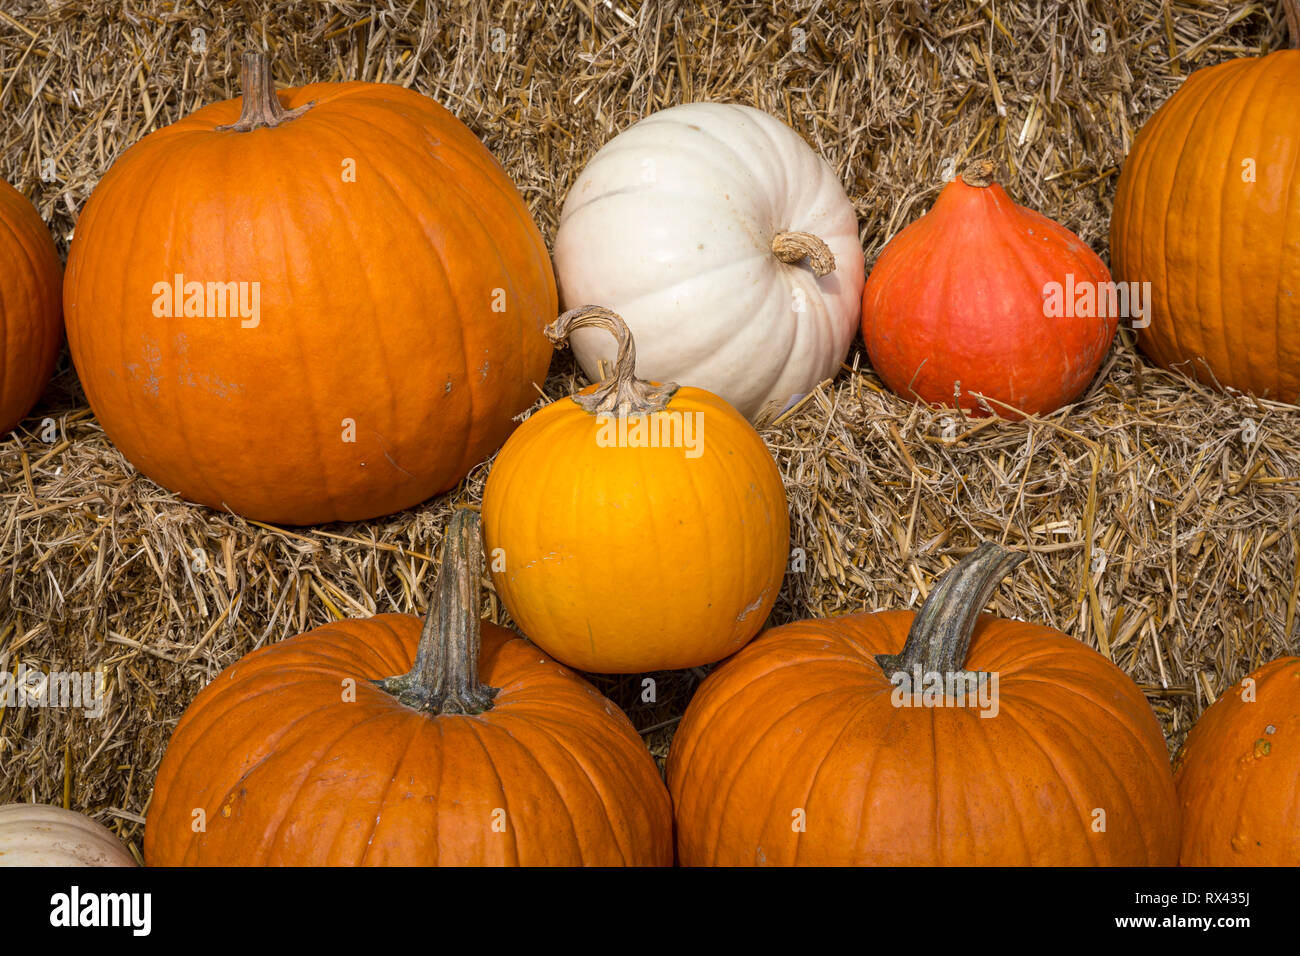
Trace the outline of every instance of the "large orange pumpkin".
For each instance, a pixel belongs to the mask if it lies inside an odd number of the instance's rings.
[[[874,264],[863,291],[862,329],[871,364],[890,389],[906,398],[962,408],[969,414],[987,414],[975,395],[987,397],[994,413],[1049,413],[1079,396],[1094,377],[1114,337],[1123,303],[1111,297],[1110,276],[1101,260],[1077,235],[1041,214],[1015,203],[992,178],[993,163],[978,163],[945,186],[931,210],[892,239]]]
[[[1118,183],[1110,231],[1112,268],[1118,280],[1150,283],[1152,306],[1149,326],[1137,329],[1138,344],[1155,363],[1180,370],[1200,380],[1290,402],[1300,401],[1300,50],[1291,49],[1253,58],[1234,59],[1194,72],[1142,127],[1126,160]],[[1300,42],[1300,3],[1284,0],[1294,42]]]
[[[671,865],[671,808],[657,767],[627,718],[595,689],[512,632],[479,620],[478,583],[482,561],[477,513],[462,509],[449,524],[435,600],[422,634],[419,618],[394,613],[331,625],[252,653],[222,673],[200,693],[178,723],[160,767],[147,819],[143,853],[149,865]]]
[[[1300,658],[1290,657],[1272,661],[1252,673],[1244,683],[1225,692],[1198,720],[1179,755],[1176,780],[1183,816],[1181,864],[1193,866],[1300,866]]]
[[[110,438],[143,473],[187,499],[254,518],[293,524],[369,518],[401,509],[451,487],[503,441],[545,377],[552,349],[540,330],[556,309],[556,292],[545,245],[516,189],[473,133],[437,103],[411,90],[380,83],[322,83],[275,93],[265,57],[245,57],[243,99],[218,102],[148,136],[120,158],[97,187],[78,222],[69,260],[65,301],[71,351],[91,405]]]
[[[759,632],[777,597],[787,561],[790,529],[782,478],[764,442],[747,420],[720,397],[701,389],[637,380],[633,338],[620,317],[605,309],[589,305],[564,313],[546,332],[558,344],[579,328],[601,328],[618,339],[618,355],[611,378],[536,411],[507,442],[493,465],[483,495],[484,530],[495,588],[515,621],[538,644],[565,664],[591,672],[624,673],[691,667],[716,661],[734,652]]]
[[[30,202],[9,184],[0,179],[0,439],[30,411],[48,383],[57,358],[62,336],[60,289],[61,267],[55,245],[43,220]]]
[[[709,676],[696,693],[672,741],[667,781],[674,801],[679,861],[686,865],[1173,865],[1178,856],[1178,809],[1166,748],[1158,724],[1137,685],[1100,654],[1051,628],[978,614],[1006,570],[1023,558],[987,542],[941,579],[918,613],[892,611],[797,622],[768,631]]]

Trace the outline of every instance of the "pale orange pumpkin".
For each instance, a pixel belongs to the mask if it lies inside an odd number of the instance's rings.
[[[602,328],[618,340],[618,355],[612,378],[535,411],[500,451],[484,488],[484,529],[495,588],[514,620],[538,644],[565,664],[587,671],[625,673],[691,667],[716,661],[738,650],[760,630],[777,597],[787,560],[789,529],[783,479],[762,439],[744,417],[719,397],[705,390],[637,380],[633,338],[617,314],[589,305],[566,313],[546,330],[554,342],[562,344],[573,329]]]

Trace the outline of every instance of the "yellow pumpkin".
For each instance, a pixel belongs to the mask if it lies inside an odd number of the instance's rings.
[[[780,474],[762,439],[744,417],[720,397],[698,388],[642,381],[635,377],[635,348],[630,332],[618,316],[598,306],[584,306],[565,313],[545,331],[553,343],[564,345],[573,330],[591,326],[609,331],[619,342],[613,377],[536,411],[505,445],[488,477],[481,511],[495,589],[521,629],[548,653],[572,667],[594,672],[625,673],[691,667],[716,661],[738,650],[761,629],[777,596],[786,565],[789,537],[787,506]]]

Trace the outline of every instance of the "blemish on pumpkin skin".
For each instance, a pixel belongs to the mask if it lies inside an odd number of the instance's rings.
[[[747,616],[760,608],[764,600],[767,593],[767,589],[763,590],[755,601],[745,607],[737,618],[737,623],[743,623]]]
[[[1254,757],[1257,759],[1268,756],[1271,752],[1271,743],[1267,740],[1263,738],[1258,738],[1254,745]]]

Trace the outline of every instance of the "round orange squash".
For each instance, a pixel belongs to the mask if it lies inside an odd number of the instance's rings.
[[[473,134],[435,101],[390,84],[324,83],[275,92],[265,57],[245,57],[243,98],[216,103],[148,136],[122,156],[98,185],[79,220],[71,249],[64,301],[72,354],[91,406],[109,436],[140,472],[192,501],[262,520],[293,524],[365,519],[400,510],[453,486],[505,439],[545,376],[552,350],[541,329],[556,312],[556,291],[546,248],[516,188]]]
[[[790,547],[787,505],[781,476],[762,439],[744,417],[718,396],[701,389],[641,381],[634,376],[635,350],[631,334],[617,314],[589,305],[565,313],[545,331],[554,342],[563,344],[574,329],[603,328],[619,341],[613,377],[536,411],[505,444],[488,476],[483,499],[484,532],[495,589],[511,615],[530,638],[562,662],[588,672],[625,673],[692,667],[716,661],[736,651],[759,632],[778,595]]]
[[[1288,657],[1272,661],[1253,672],[1245,681],[1223,693],[1195,724],[1177,758],[1176,782],[1183,818],[1181,864],[1191,866],[1300,866],[1300,658]]]
[[[1300,163],[1300,50],[1291,49],[1253,58],[1234,59],[1195,71],[1142,127],[1123,166],[1116,193],[1110,231],[1112,268],[1118,280],[1150,283],[1152,306],[1149,326],[1137,330],[1138,345],[1158,365],[1179,370],[1199,380],[1288,402],[1300,401]],[[1285,0],[1293,42],[1300,42],[1300,3]]]
[[[1157,723],[1139,688],[1113,664],[1086,646],[1050,628],[979,614],[1003,574],[1023,557],[986,542],[940,580],[918,613],[891,611],[795,622],[764,634],[704,680],[671,743],[667,780],[674,801],[679,861],[685,865],[1174,865],[1178,854],[1178,809],[1166,747]]]
[[[863,291],[862,332],[872,366],[893,392],[909,399],[961,408],[970,415],[988,414],[976,396],[986,397],[993,412],[1013,417],[1018,413],[1047,414],[1078,397],[1093,379],[1116,333],[1120,311],[1128,307],[1116,294],[1112,302],[1109,272],[1098,256],[1076,235],[1047,217],[1013,202],[992,177],[993,163],[976,163],[944,187],[931,210],[892,239],[874,264]]]
[[[30,201],[7,183],[0,179],[0,439],[29,412],[48,384],[58,355],[62,334],[60,290],[62,269],[54,242],[45,224]]]
[[[627,718],[595,689],[512,632],[479,620],[478,583],[482,560],[477,513],[461,509],[449,524],[434,601],[424,628],[413,615],[388,614],[330,625],[252,653],[217,676],[197,697],[177,725],[159,770],[146,824],[144,852],[148,865],[672,865],[671,812],[667,794],[653,760]]]

